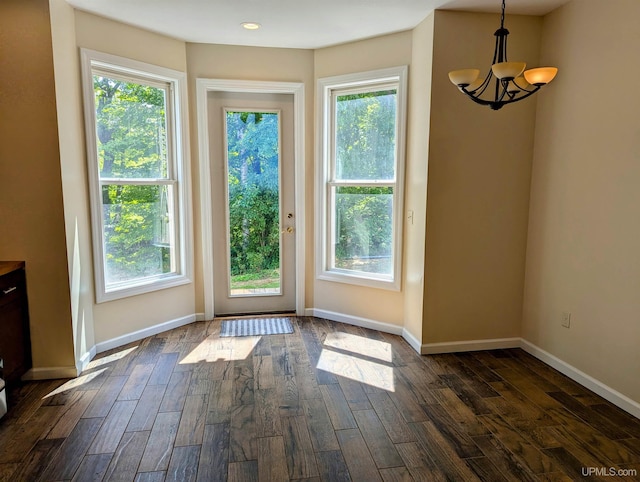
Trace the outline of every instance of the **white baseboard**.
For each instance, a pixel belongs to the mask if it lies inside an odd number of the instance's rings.
[[[146,328],[102,342],[96,344],[95,349],[97,354],[108,350],[134,342],[153,335],[189,324],[196,321],[196,314],[192,314],[163,323]]]
[[[474,351],[498,349],[517,348],[521,346],[521,338],[502,338],[498,339],[475,340],[435,343],[430,343],[421,345],[420,354],[424,355],[433,354],[452,353]]]
[[[76,363],[78,374],[82,373],[87,367],[90,362],[95,356],[97,353],[95,344],[91,349],[82,356]]]
[[[59,379],[74,378],[79,375],[78,368],[71,366],[66,367],[40,367],[32,368],[23,375],[21,379],[24,381],[33,381],[40,380]]]
[[[402,331],[402,336],[407,342],[418,354],[422,354],[421,351],[421,342],[411,333],[408,330],[404,329]]]
[[[420,353],[421,344],[419,340],[412,334],[401,326],[391,324],[377,321],[365,318],[352,316],[325,310],[312,308],[305,310],[305,316],[313,316],[339,322],[392,334],[402,336],[407,342],[416,352]]]
[[[198,322],[207,321],[206,318],[205,313],[196,313],[195,316],[196,317],[195,320],[196,321]]]
[[[619,392],[564,361],[526,340],[521,339],[521,348],[528,353],[572,379],[578,383],[636,417],[640,419],[640,404]]]
[[[380,331],[397,335],[402,335],[404,327],[383,322],[381,322],[365,318],[348,315],[320,309],[311,308],[305,310],[305,316],[312,316],[338,322]]]

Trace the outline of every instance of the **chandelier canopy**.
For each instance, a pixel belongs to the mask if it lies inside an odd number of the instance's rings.
[[[527,98],[554,79],[558,71],[557,67],[543,67],[526,70],[526,62],[511,62],[507,60],[507,38],[510,32],[504,27],[505,11],[505,0],[502,0],[502,8],[500,28],[495,32],[496,41],[493,59],[491,68],[485,78],[480,78],[480,69],[465,69],[452,71],[448,74],[451,81],[466,95],[475,102],[482,105],[488,105],[492,110],[497,110],[508,104]],[[495,89],[489,89],[493,77],[495,77]]]

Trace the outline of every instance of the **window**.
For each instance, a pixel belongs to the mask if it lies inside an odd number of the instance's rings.
[[[96,293],[98,303],[190,282],[190,266],[188,158],[185,116],[181,110],[186,107],[185,78],[183,73],[82,49],[83,81],[92,215]]]
[[[320,79],[318,91],[322,117],[320,121],[320,156],[322,160],[319,176],[318,224],[319,244],[322,248],[318,269],[318,278],[377,287],[400,290],[402,230],[405,114],[406,106],[406,66],[367,73]]]

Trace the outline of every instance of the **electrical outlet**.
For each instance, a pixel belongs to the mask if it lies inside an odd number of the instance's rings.
[[[570,328],[571,317],[571,313],[569,312],[563,312],[562,314],[562,318],[561,325],[566,328]]]

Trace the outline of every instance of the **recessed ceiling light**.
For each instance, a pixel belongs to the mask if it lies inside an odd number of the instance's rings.
[[[261,24],[254,22],[244,22],[240,25],[242,25],[242,27],[248,30],[256,30],[260,28],[261,26]]]

